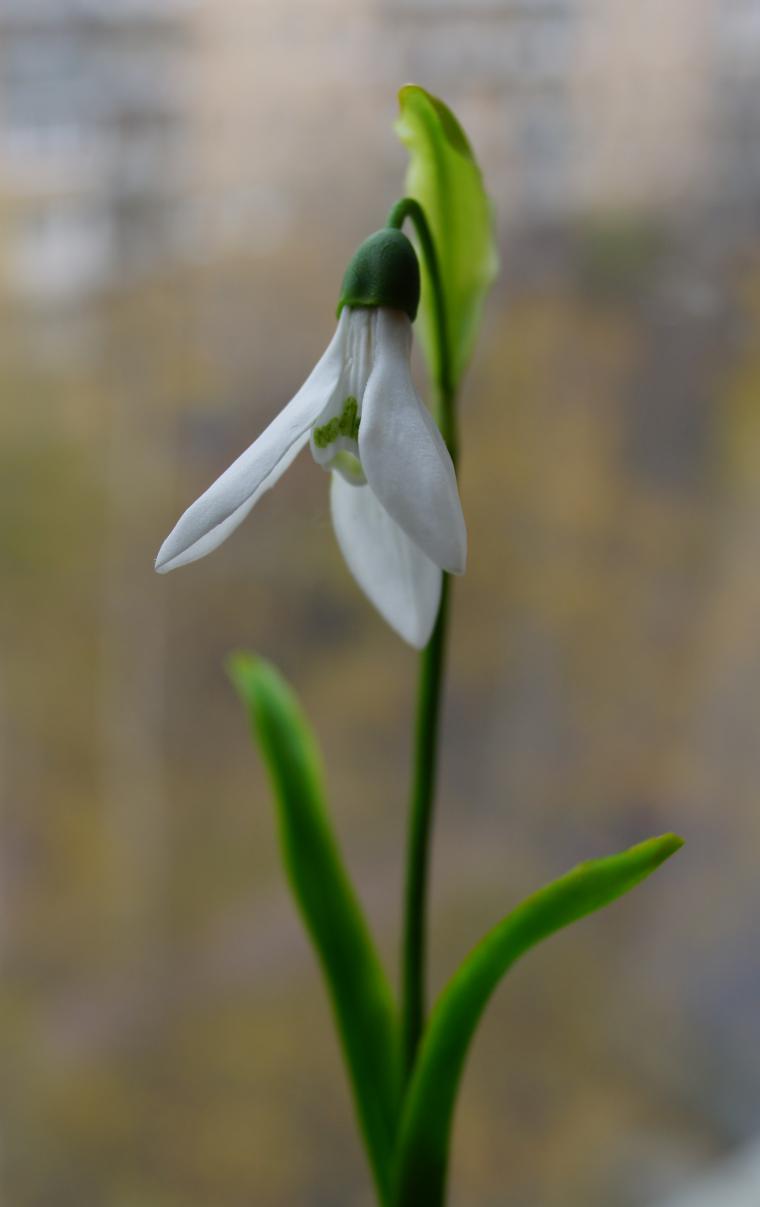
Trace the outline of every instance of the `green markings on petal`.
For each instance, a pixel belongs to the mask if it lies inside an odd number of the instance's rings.
[[[349,396],[344,403],[340,416],[335,416],[325,424],[314,429],[313,436],[315,446],[323,450],[340,437],[345,437],[356,440],[358,436],[360,421],[358,413],[358,402],[355,396]]]
[[[339,472],[344,479],[354,485],[366,485],[366,478],[360,460],[351,453],[345,450],[339,450],[333,455],[328,468]]]

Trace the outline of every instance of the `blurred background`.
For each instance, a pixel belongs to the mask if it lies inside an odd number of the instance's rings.
[[[344,569],[329,525],[326,478],[306,455],[217,554],[165,579],[153,574],[153,555],[178,516],[294,393],[330,337],[345,262],[403,190],[404,152],[392,131],[398,85],[413,79],[449,102],[470,134],[495,203],[503,265],[462,401],[462,488],[470,535],[470,567],[456,589],[433,890],[433,984],[437,988],[479,935],[523,895],[576,862],[671,828],[687,837],[685,852],[631,897],[543,946],[513,972],[492,1003],[468,1065],[455,1131],[451,1207],[728,1207],[727,1170],[743,1207],[760,1202],[760,956],[760,811],[760,0],[32,0],[0,0],[0,1200],[7,1207],[369,1207],[371,1194],[322,986],[280,874],[268,788],[222,665],[230,649],[253,648],[275,661],[295,683],[324,747],[335,820],[383,950],[395,968],[416,659],[373,614]]]

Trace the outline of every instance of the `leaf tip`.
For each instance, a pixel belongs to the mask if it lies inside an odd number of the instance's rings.
[[[418,84],[408,83],[399,88],[398,97],[400,109],[399,121],[403,123],[405,112],[408,106],[418,100],[424,105],[432,109],[434,117],[438,120],[442,133],[452,149],[470,160],[474,160],[472,149],[466,134],[458,119],[445,102]]]
[[[243,700],[248,703],[256,678],[265,667],[264,660],[248,651],[239,650],[231,652],[225,659],[225,669],[229,679]]]
[[[406,96],[411,92],[419,87],[410,82],[401,86],[398,91],[397,96],[400,108],[403,109]]]
[[[674,833],[669,833],[662,836],[659,840],[661,847],[661,857],[663,862],[669,858],[685,845],[685,841],[683,837]]]
[[[684,845],[684,840],[679,836],[673,833],[668,833],[648,839],[637,844],[624,853],[623,857],[632,877],[628,888],[648,877],[662,865]]]

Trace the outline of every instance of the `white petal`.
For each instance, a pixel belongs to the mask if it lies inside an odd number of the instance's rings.
[[[427,645],[436,619],[441,595],[442,573],[393,521],[368,486],[353,486],[334,473],[331,484],[331,506],[334,529],[343,555],[358,584],[386,621],[403,639],[416,648]]]
[[[302,387],[259,437],[182,516],[159,550],[155,565],[157,571],[164,573],[201,558],[223,543],[250,511],[261,496],[274,485],[308,441],[311,425],[324,406],[340,376],[343,344],[347,320],[342,315],[336,332],[326,351]]]
[[[311,449],[314,460],[325,469],[331,469],[337,453],[347,452],[358,460],[359,453],[356,435],[350,430],[355,422],[357,428],[361,418],[362,401],[371,366],[371,350],[374,343],[376,313],[374,309],[346,308],[347,318],[341,377],[338,387],[315,422],[311,435]],[[324,442],[326,434],[324,429],[332,425],[335,430],[328,442]],[[322,442],[317,442],[320,434],[323,438]],[[337,422],[343,418],[343,425]]]
[[[394,520],[433,562],[450,573],[463,573],[466,562],[467,537],[453,464],[435,421],[417,395],[411,376],[409,357],[411,325],[407,316],[399,311],[380,309],[378,314],[376,359],[365,392],[359,436],[360,458],[370,487]]]

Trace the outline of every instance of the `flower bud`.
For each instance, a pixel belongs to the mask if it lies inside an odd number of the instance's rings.
[[[360,246],[349,263],[343,280],[337,314],[345,307],[384,307],[404,312],[413,321],[416,317],[420,296],[420,272],[416,253],[409,239],[399,229],[385,228],[369,236]]]

